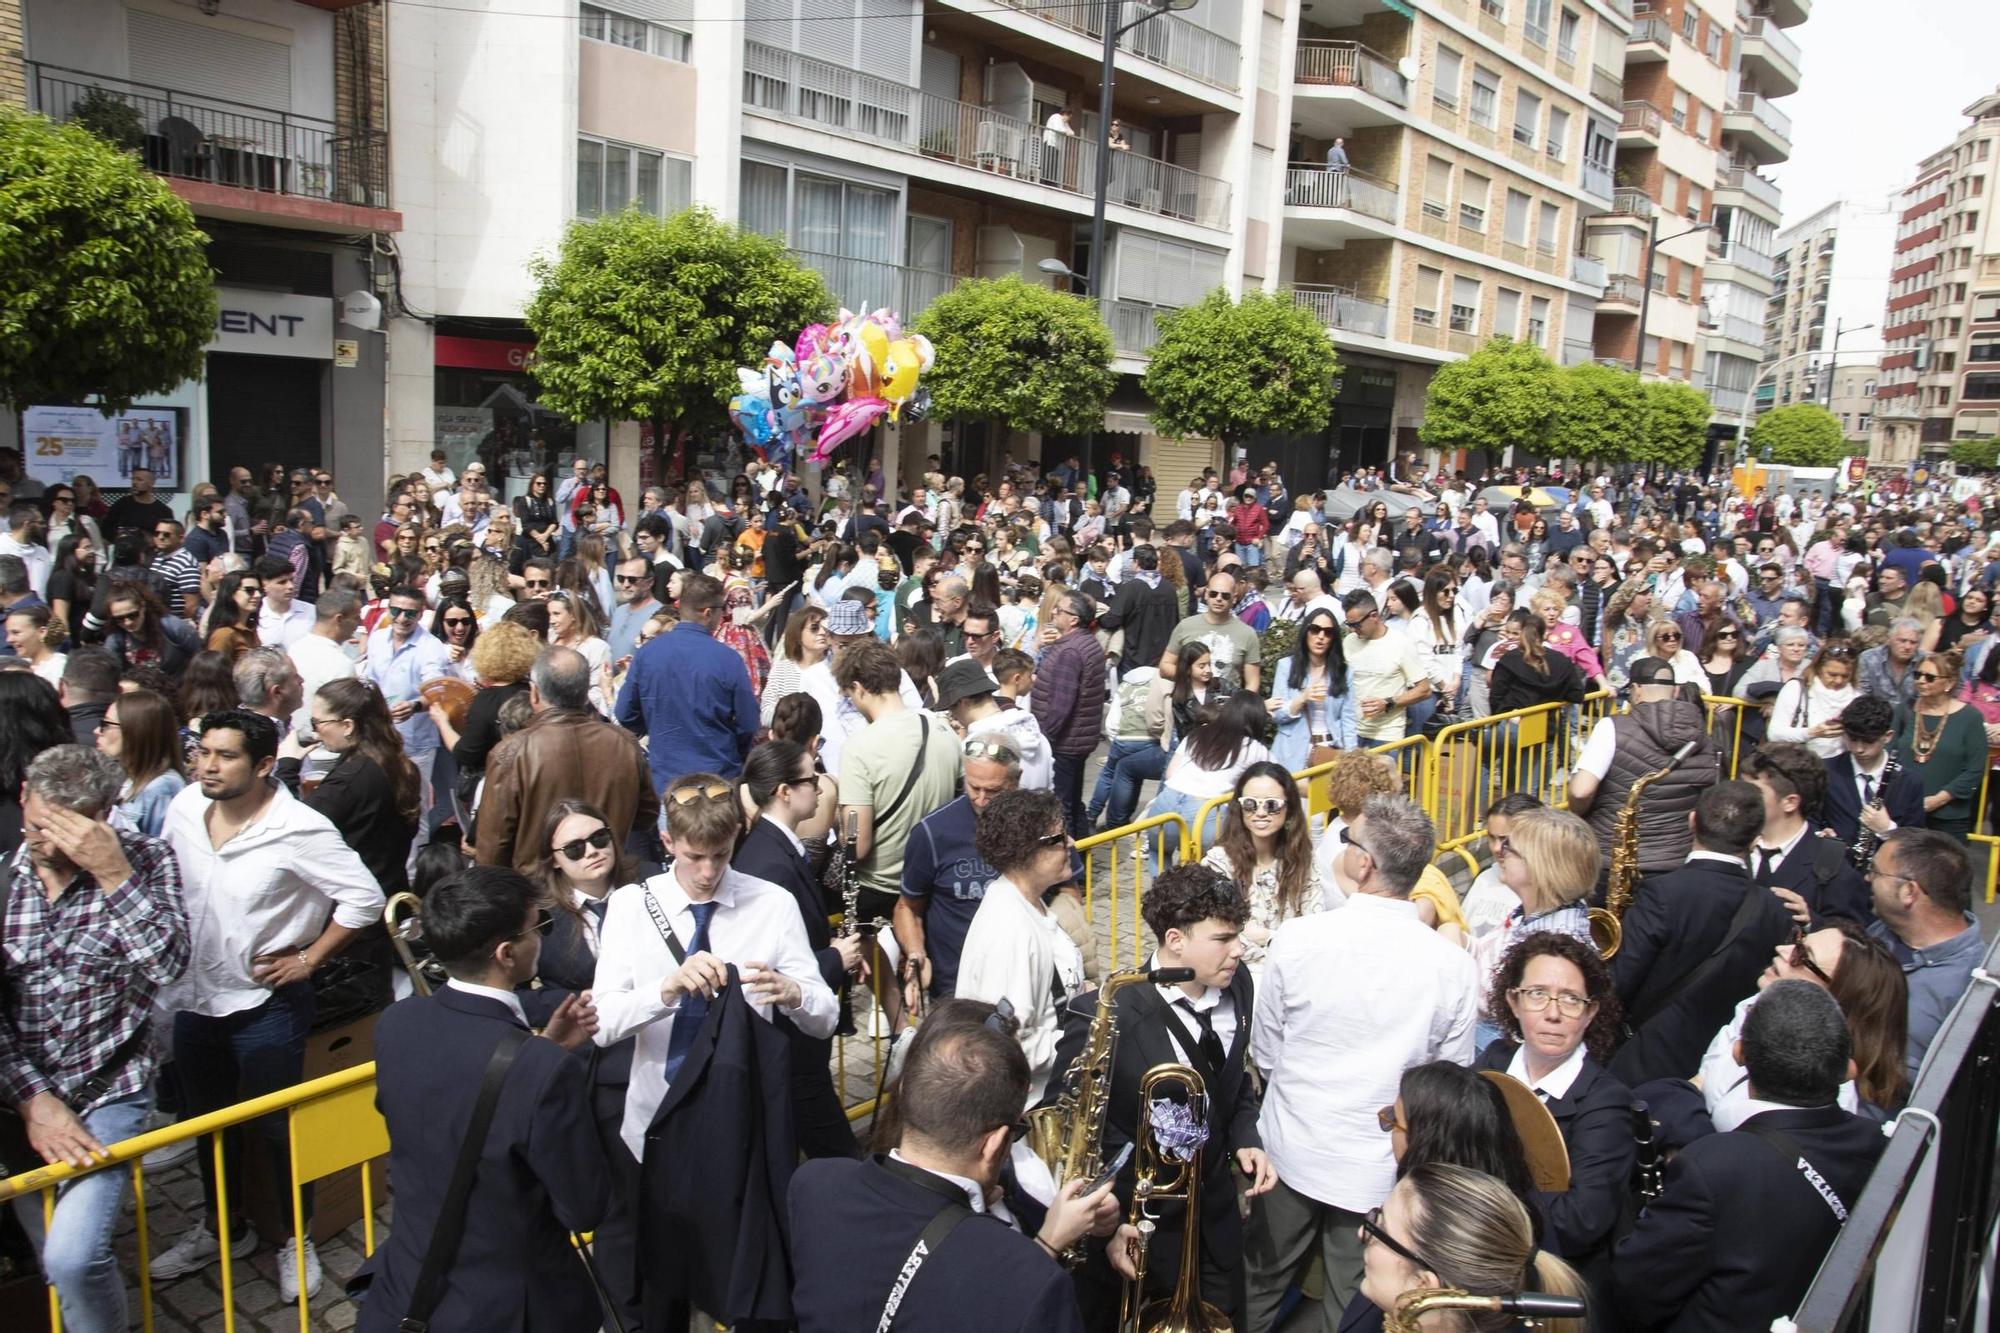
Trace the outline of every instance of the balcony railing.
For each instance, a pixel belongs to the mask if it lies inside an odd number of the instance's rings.
[[[1298,41],[1295,62],[1295,81],[1300,84],[1358,87],[1398,107],[1408,106],[1408,82],[1392,60],[1357,42],[1309,39]]]
[[[1792,140],[1793,128],[1790,118],[1764,97],[1756,94],[1740,94],[1728,107],[1729,113],[1747,115],[1788,143]]]
[[[337,132],[334,122],[29,61],[37,109],[59,123],[83,116],[101,132],[109,119],[123,117],[136,136],[129,144],[148,169],[163,175],[276,194],[377,208],[388,208],[388,160],[386,131]]]
[[[1561,349],[1561,364],[1565,367],[1591,361],[1595,358],[1594,344],[1588,340],[1565,339]]]
[[[1312,311],[1327,328],[1386,338],[1389,330],[1390,312],[1388,302],[1362,297],[1343,287],[1305,285],[1293,288],[1293,298],[1298,304]]]
[[[1607,279],[1602,300],[1606,304],[1628,304],[1636,309],[1641,302],[1644,285],[1639,277],[1628,275],[1613,275]]]
[[[1594,65],[1591,72],[1590,87],[1591,94],[1599,100],[1612,105],[1617,105],[1622,97],[1623,83],[1622,74],[1617,71]]]
[[[1731,315],[1725,315],[1720,318],[1718,332],[1724,337],[1760,347],[1764,344],[1764,334],[1763,325],[1758,321],[1746,317]]]
[[[1596,256],[1578,253],[1571,254],[1570,275],[1571,280],[1584,285],[1602,289],[1607,280],[1607,273],[1604,261]]]
[[[1395,183],[1355,171],[1331,171],[1309,165],[1291,164],[1287,171],[1287,204],[1291,206],[1348,209],[1393,224],[1400,220],[1400,193]]]
[[[1101,316],[1112,333],[1115,350],[1122,355],[1142,357],[1148,354],[1159,338],[1158,316],[1170,313],[1169,309],[1126,300],[1104,299],[1099,302]]]
[[[886,306],[897,312],[907,324],[959,280],[949,272],[898,265],[886,262],[805,251],[793,251],[795,257],[824,277],[837,304],[863,310]]]
[[[1641,101],[1628,101],[1622,104],[1621,130],[1629,130],[1657,136],[1662,132],[1663,119],[1658,109],[1649,103]]]
[[[1801,66],[1801,50],[1796,41],[1766,17],[1753,17],[1748,22],[1746,32],[1748,37],[1762,41],[1772,52],[1797,71]]]
[[[1586,160],[1582,164],[1581,185],[1585,193],[1599,199],[1610,199],[1614,191],[1614,175],[1612,169],[1608,166]]]
[[[1716,189],[1721,190],[1738,190],[1774,210],[1781,209],[1781,192],[1777,185],[1748,168],[1739,166],[1725,166],[1718,169]]]
[[[1775,262],[1771,256],[1751,249],[1740,242],[1730,242],[1717,257],[1716,262],[1731,264],[1768,278],[1773,276]]]
[[[1629,21],[1633,16],[1633,8],[1631,0],[1606,0],[1607,6]]]
[[[1240,49],[1238,43],[1172,13],[1162,13],[1119,37],[1119,50],[1219,88],[1234,90],[1240,86]],[[1107,4],[1048,5],[1042,0],[1002,0],[1006,4],[1061,27],[1102,41]],[[1127,0],[1116,7],[1118,24],[1137,17],[1149,7]]]
[[[948,99],[756,42],[746,42],[743,97],[746,107],[874,144],[884,145],[1089,198],[1095,193],[1099,156],[1095,141],[1060,135],[1054,147],[1047,146],[1042,126],[975,104]],[[1158,216],[1219,228],[1227,226],[1230,201],[1229,183],[1158,159],[1120,150],[1111,152],[1107,201]]]
[[[1644,218],[1652,217],[1656,209],[1654,202],[1643,190],[1629,187],[1620,187],[1614,191],[1612,212]]]
[[[1671,49],[1672,29],[1664,19],[1652,16],[1638,18],[1628,38],[1628,45],[1654,44],[1666,49]]]

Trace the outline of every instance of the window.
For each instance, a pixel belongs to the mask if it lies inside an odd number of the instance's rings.
[[[898,260],[894,246],[898,192],[850,183],[797,170],[794,174],[792,249],[813,254],[894,264]]]
[[[1569,112],[1561,108],[1552,106],[1549,110],[1546,146],[1546,154],[1551,159],[1560,163],[1566,156],[1570,117]]]
[[[576,209],[578,216],[591,217],[618,212],[633,204],[646,213],[663,216],[686,207],[691,200],[691,161],[680,158],[671,158],[658,151],[579,136]]]
[[[1525,248],[1528,243],[1529,220],[1532,200],[1524,193],[1509,188],[1506,195],[1506,208],[1504,222],[1504,234],[1507,242]]]
[[[1559,251],[1561,240],[1561,211],[1557,204],[1545,201],[1540,204],[1537,248],[1544,256],[1555,256]]]
[[[2000,375],[1984,374],[1967,375],[1964,383],[1962,397],[1968,400],[1989,400],[2000,399]]]
[[[1690,184],[1688,190],[1688,202],[1685,215],[1691,221],[1700,221],[1706,204],[1707,196],[1704,188]]]
[[[1704,47],[1705,54],[1710,61],[1719,63],[1723,36],[1721,26],[1711,21],[1705,34]]]
[[[1434,103],[1455,113],[1458,108],[1462,79],[1463,59],[1460,53],[1440,44],[1437,50],[1433,96]]]
[[[630,17],[586,4],[580,7],[580,36],[686,63],[691,57],[691,34],[638,18]]]
[[[1505,5],[1504,0],[1480,0],[1480,7],[1484,13],[1504,22],[1505,18]]]
[[[1519,324],[1522,293],[1501,287],[1497,292],[1493,333],[1514,338],[1519,337]]]
[[[1490,182],[1487,178],[1466,170],[1461,179],[1459,214],[1459,226],[1483,232],[1485,228],[1487,207],[1490,195]]]
[[[787,236],[787,215],[788,172],[782,166],[746,159],[742,163],[740,179],[740,203],[741,225],[745,231],[782,238]]]
[[[1500,83],[1500,76],[1494,71],[1475,65],[1472,78],[1472,88],[1469,115],[1474,122],[1488,128],[1496,128]]]
[[[1974,296],[1971,318],[1974,322],[1988,322],[2000,319],[2000,293],[1987,293]]]
[[[1547,326],[1550,302],[1547,298],[1537,297],[1531,299],[1527,336],[1527,340],[1539,346],[1547,346]]]
[[[1695,40],[1697,33],[1698,15],[1696,7],[1691,4],[1686,4],[1683,9],[1681,17],[1681,34],[1684,40],[1691,42]]]
[[[1577,41],[1580,30],[1581,18],[1577,12],[1565,8],[1558,19],[1557,52],[1558,59],[1566,63],[1575,64],[1577,56]]]
[[[1539,143],[1539,126],[1542,103],[1540,98],[1523,88],[1518,91],[1513,130],[1514,141],[1532,149]]]
[[[1970,345],[1967,355],[1968,363],[2000,362],[2000,341],[1974,341]]]
[[[1689,98],[1686,91],[1677,89],[1672,94],[1670,113],[1671,123],[1678,129],[1686,129]]]
[[[1524,31],[1527,40],[1538,46],[1547,47],[1549,39],[1549,25],[1552,5],[1550,0],[1526,0]]]
[[[1708,131],[1705,127],[1708,113],[1702,103],[1696,101],[1691,104],[1688,117],[1687,132],[1700,142],[1706,143],[1709,137]]]
[[[1425,214],[1441,220],[1448,218],[1451,189],[1452,167],[1449,161],[1435,156],[1428,156],[1426,163],[1422,208]]]
[[[1453,333],[1474,333],[1477,321],[1480,286],[1478,280],[1466,277],[1455,277],[1453,281],[1449,328]],[[1996,384],[2000,384],[2000,377],[1995,377]]]
[[[1437,304],[1442,277],[1441,269],[1418,266],[1416,273],[1412,312],[1413,325],[1435,327],[1437,323]]]

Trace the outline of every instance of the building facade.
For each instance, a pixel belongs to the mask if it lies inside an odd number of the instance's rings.
[[[1756,411],[1807,401],[1832,408],[1830,396],[1837,392],[1839,358],[1866,364],[1872,373],[1879,362],[1883,259],[1893,244],[1896,212],[1890,204],[1840,200],[1777,233],[1774,287],[1766,318],[1766,354],[1757,392]]]

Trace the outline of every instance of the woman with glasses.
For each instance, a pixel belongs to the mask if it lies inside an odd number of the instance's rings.
[[[333,767],[304,801],[328,819],[375,877],[385,896],[408,888],[407,866],[422,807],[419,771],[407,755],[381,693],[371,682],[346,678],[324,684],[307,703],[317,744],[337,759]]]
[[[117,808],[140,832],[158,838],[169,803],[186,785],[178,717],[173,702],[149,690],[125,691],[108,704],[96,734],[96,748],[117,760],[127,775]]]
[[[1332,758],[1335,751],[1356,746],[1359,717],[1358,695],[1350,688],[1337,613],[1322,605],[1303,618],[1293,652],[1277,662],[1268,708],[1278,728],[1271,746],[1273,761],[1289,771],[1297,771]],[[1182,650],[1189,653],[1196,647],[1191,641]],[[1207,662],[1205,647],[1200,655]]]
[[[1517,596],[1517,586],[1504,580],[1491,583],[1486,605],[1465,629],[1467,674],[1465,711],[1472,717],[1485,716],[1491,713],[1490,695],[1492,668],[1518,642],[1516,627],[1510,623]]]
[[[1668,662],[1674,671],[1676,683],[1701,688],[1706,682],[1699,660],[1685,645],[1686,636],[1680,624],[1670,616],[1662,615],[1652,620],[1644,629],[1644,652],[1637,655],[1658,657]]]
[[[1493,849],[1502,885],[1518,902],[1504,917],[1502,928],[1475,942],[1474,959],[1480,966],[1484,993],[1489,993],[1501,959],[1521,939],[1539,931],[1554,931],[1594,947],[1587,910],[1587,898],[1596,888],[1602,857],[1594,832],[1582,819],[1564,810],[1542,807],[1522,811],[1510,817],[1507,837]],[[1479,1038],[1482,1047],[1498,1036],[1498,1029],[1482,1022]]]
[[[1549,551],[1550,532],[1546,518],[1536,514],[1524,537],[1523,544],[1527,568],[1531,571],[1540,571],[1544,568],[1545,558]]]
[[[253,571],[236,571],[225,576],[208,611],[206,649],[221,654],[233,663],[260,644],[258,625],[262,604],[262,581]]]
[[[42,506],[46,522],[45,544],[54,549],[63,539],[73,535],[82,535],[102,546],[102,536],[96,519],[78,510],[76,492],[73,486],[58,484],[47,488],[42,498]]]
[[[1269,718],[1263,700],[1253,692],[1241,691],[1199,709],[1193,724],[1173,748],[1160,788],[1141,819],[1171,813],[1179,814],[1194,832],[1200,845],[1207,845],[1215,837],[1213,826],[1197,828],[1199,812],[1212,800],[1234,791],[1239,776],[1252,765],[1269,760],[1270,752],[1260,739]],[[1159,839],[1153,839],[1146,848],[1149,863],[1160,855]],[[1165,846],[1170,861],[1175,847]]]
[[[476,677],[469,659],[480,632],[477,617],[466,597],[448,596],[441,601],[434,613],[430,630],[445,646],[453,675],[472,683]]]
[[[1565,934],[1543,931],[1524,936],[1502,959],[1492,981],[1484,1013],[1503,1035],[1484,1049],[1479,1066],[1505,1073],[1537,1093],[1560,1129],[1572,1170],[1567,1191],[1537,1193],[1533,1201],[1544,1222],[1543,1244],[1583,1273],[1596,1291],[1607,1291],[1614,1230],[1630,1198],[1636,1156],[1632,1092],[1604,1067],[1618,1038],[1621,1010],[1609,969],[1593,945]]]
[[[772,662],[760,696],[761,724],[769,729],[776,706],[783,699],[803,690],[803,672],[827,658],[831,645],[830,636],[825,632],[826,611],[819,606],[807,606],[787,619],[780,653]]]
[[[1724,621],[1704,640],[1701,667],[1705,678],[1704,693],[1717,696],[1731,696],[1739,678],[1748,670],[1749,662],[1746,652],[1745,631],[1733,622]]]
[[[550,474],[546,471],[537,471],[530,478],[525,492],[513,501],[512,509],[524,531],[543,529],[558,522],[558,513],[553,497],[553,488]]]
[[[1465,637],[1468,617],[1461,612],[1458,600],[1458,580],[1447,566],[1434,566],[1424,578],[1420,610],[1414,615],[1409,630],[1435,687],[1434,696],[1443,701],[1445,712],[1459,712],[1463,706],[1467,655]],[[1420,729],[1413,707],[1411,729]]]
[[[1254,979],[1260,979],[1269,941],[1284,921],[1326,910],[1328,897],[1321,874],[1315,864],[1311,830],[1298,783],[1283,765],[1265,760],[1246,767],[1235,782],[1233,799],[1224,809],[1220,839],[1205,854],[1201,864],[1232,879],[1245,894],[1251,912],[1242,929],[1246,960]]]
[[[1914,762],[1923,778],[1927,827],[1961,839],[1971,833],[1976,816],[1973,807],[1989,760],[1983,715],[1956,695],[1963,659],[1959,651],[1929,653],[1919,658],[1913,672],[1916,694],[1914,706],[1899,707],[1896,740],[1900,753]]]
[[[1769,740],[1807,744],[1820,759],[1833,759],[1845,752],[1841,713],[1860,694],[1854,683],[1854,654],[1846,641],[1833,641],[1826,644],[1803,672],[1779,689],[1768,724]],[[1781,656],[1789,645],[1782,640],[1787,633],[1803,637],[1806,631],[1789,628],[1779,630]]]

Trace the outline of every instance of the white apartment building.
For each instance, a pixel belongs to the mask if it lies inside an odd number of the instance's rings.
[[[1774,287],[1767,314],[1768,349],[1758,391],[1757,412],[1802,401],[1832,407],[1838,359],[1869,366],[1872,382],[1882,343],[1879,323],[1886,286],[1885,265],[1895,231],[1895,211],[1886,200],[1876,204],[1839,200],[1778,233]]]

